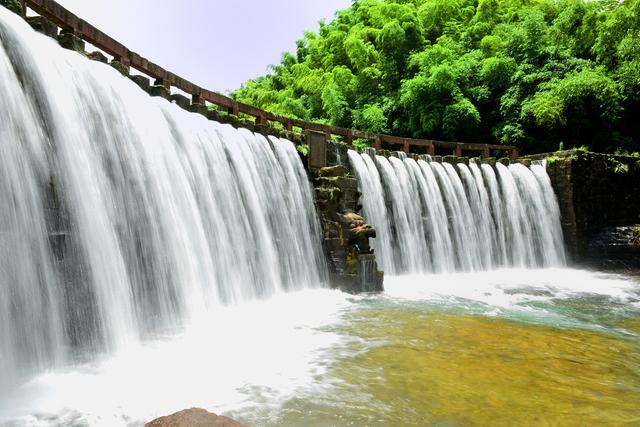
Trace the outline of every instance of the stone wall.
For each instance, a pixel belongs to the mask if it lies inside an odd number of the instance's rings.
[[[547,158],[547,169],[560,205],[563,232],[569,255],[574,262],[581,264],[600,264],[609,252],[603,242],[610,241],[612,246],[618,240],[606,238],[605,235],[620,234],[621,228],[631,228],[640,223],[640,158],[590,153],[575,150],[547,155],[531,156],[535,158]]]
[[[315,190],[317,210],[320,218],[323,236],[323,248],[329,270],[332,286],[351,293],[383,291],[383,272],[379,271],[374,253],[368,241],[376,236],[375,231],[360,214],[362,208],[358,189],[357,180],[351,172],[347,156],[347,145],[328,142],[317,135],[307,135],[306,139],[310,146],[309,171]],[[319,162],[320,157],[323,161]]]

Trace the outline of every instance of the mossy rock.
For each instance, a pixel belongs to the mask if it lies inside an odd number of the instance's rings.
[[[76,52],[84,53],[85,49],[85,43],[82,39],[75,35],[66,31],[65,33],[61,33],[58,37],[58,41],[61,47],[71,50],[78,51]]]
[[[170,100],[179,106],[184,109],[188,109],[191,104],[191,101],[186,96],[179,94],[174,94],[170,95]]]
[[[110,65],[123,75],[127,77],[129,76],[130,68],[130,67],[116,60],[111,60]]]
[[[92,60],[93,60],[107,64],[109,62],[107,57],[102,53],[98,51],[94,51],[89,53],[88,52],[87,57]]]
[[[356,213],[354,212],[348,212],[343,215],[344,219],[348,222],[346,223],[352,223],[360,221],[365,222],[364,218]]]
[[[329,187],[327,188],[316,188],[316,196],[319,201],[337,201],[341,198],[342,194],[342,189],[335,187]]]
[[[206,115],[207,119],[216,121],[220,122],[220,114],[217,110],[209,109],[208,109],[206,113]]]
[[[150,79],[144,76],[140,75],[134,75],[129,78],[135,83],[142,89],[148,93],[151,85]]]
[[[322,168],[319,169],[318,174],[319,177],[341,177],[347,175],[348,171],[345,166],[340,165],[335,166],[331,166]]]
[[[170,94],[169,90],[165,87],[160,85],[154,85],[149,88],[149,94],[152,96],[156,96],[161,97],[167,100],[168,101],[170,101]]]
[[[640,245],[640,225],[636,225],[638,226],[633,227],[632,232],[632,244],[636,245]]]
[[[0,0],[0,6],[3,6],[13,12],[17,14],[22,15],[23,13],[22,3],[17,0]]]
[[[193,113],[201,114],[202,115],[206,117],[207,117],[208,112],[208,108],[204,105],[200,104],[190,104],[187,108],[187,110]]]
[[[26,18],[26,20],[32,28],[36,31],[53,38],[57,38],[58,32],[58,27],[46,18],[42,16],[31,16]]]

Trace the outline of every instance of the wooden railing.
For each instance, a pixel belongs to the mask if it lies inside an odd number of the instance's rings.
[[[172,86],[190,95],[192,104],[204,105],[208,102],[227,110],[229,114],[237,116],[241,113],[253,117],[257,125],[266,125],[270,122],[280,123],[288,132],[298,127],[302,131],[310,130],[323,133],[328,140],[334,135],[342,137],[343,141],[350,145],[356,139],[363,139],[371,141],[372,146],[379,149],[385,146],[396,146],[406,152],[420,151],[429,154],[440,154],[445,151],[458,156],[471,153],[489,158],[493,150],[508,154],[512,159],[518,156],[517,149],[512,146],[451,142],[423,139],[412,139],[333,126],[280,116],[243,103],[201,87],[159,66],[133,51],[69,11],[53,0],[21,0],[26,17],[26,6],[65,31],[73,34],[108,54],[125,66],[133,68],[155,80],[156,85],[161,85],[170,90]],[[417,150],[411,150],[418,147],[422,147]]]

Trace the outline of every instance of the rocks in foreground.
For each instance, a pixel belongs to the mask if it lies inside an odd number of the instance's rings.
[[[191,408],[167,416],[161,417],[146,424],[145,427],[248,427],[248,426],[224,416],[219,416],[200,408]]]

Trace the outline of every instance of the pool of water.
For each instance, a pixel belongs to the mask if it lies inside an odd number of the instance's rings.
[[[271,300],[218,310],[177,335],[132,347],[128,352],[38,376],[0,400],[0,413],[6,425],[140,425],[154,417],[197,405],[257,426],[369,426],[568,425],[640,425],[640,281],[635,277],[564,269],[550,270],[509,270],[477,274],[387,277],[384,295],[355,296],[324,290],[281,295]]]

